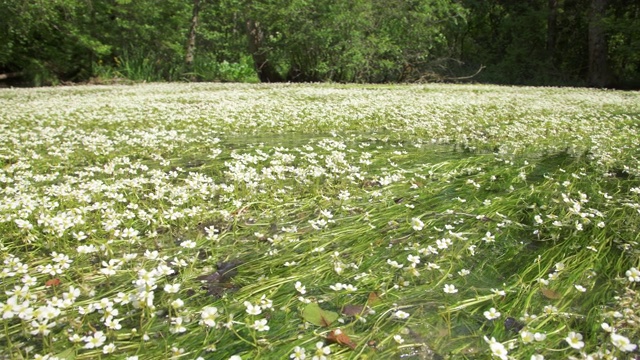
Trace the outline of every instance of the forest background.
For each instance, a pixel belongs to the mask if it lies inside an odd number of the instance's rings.
[[[636,0],[230,0],[0,0],[0,86],[34,86],[81,82],[104,83],[127,81],[355,82],[362,83],[410,82],[457,82],[468,81],[500,84],[640,88],[640,2]]]

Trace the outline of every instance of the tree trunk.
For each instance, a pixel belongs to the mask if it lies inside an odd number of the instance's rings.
[[[277,71],[273,65],[268,61],[268,53],[264,45],[264,33],[261,28],[259,22],[252,20],[246,20],[246,31],[248,39],[248,45],[249,51],[252,56],[257,74],[261,82],[281,82],[285,80]]]
[[[609,71],[607,62],[608,54],[608,46],[606,36],[603,25],[603,20],[607,5],[608,0],[591,0],[589,20],[589,35],[588,33],[589,52],[588,85],[595,87],[606,87],[611,85],[611,76]]]
[[[547,29],[547,43],[546,47],[548,58],[552,63],[555,55],[556,42],[557,34],[557,26],[558,4],[558,0],[548,0],[548,6]]]
[[[196,41],[196,31],[198,23],[199,14],[200,8],[200,0],[194,0],[193,5],[193,9],[188,39],[186,50],[185,62],[186,68],[188,72],[193,73],[190,77],[192,81],[197,79],[193,72],[193,64],[195,55]]]

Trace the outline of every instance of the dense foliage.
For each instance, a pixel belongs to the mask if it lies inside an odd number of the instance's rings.
[[[357,0],[346,2],[326,0],[189,0],[110,0],[106,1],[62,0],[35,2],[20,0],[2,0],[0,4],[0,79],[36,84],[121,78],[139,81],[178,80],[383,82],[464,80],[480,71],[473,79],[477,81],[516,84],[631,86],[640,84],[640,5],[635,0],[592,0],[589,8],[583,1],[569,0],[484,1],[472,0]]]

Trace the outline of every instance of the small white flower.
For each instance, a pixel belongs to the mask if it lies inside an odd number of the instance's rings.
[[[175,309],[176,309],[180,308],[184,306],[184,301],[178,298],[178,299],[173,300],[171,303],[171,307]]]
[[[196,247],[196,242],[192,240],[186,240],[180,243],[180,245],[181,247],[185,248],[192,249]]]
[[[540,342],[545,340],[546,338],[546,334],[542,333],[535,333],[534,336],[534,340]]]
[[[458,290],[454,285],[450,284],[445,284],[443,290],[445,293],[449,294],[453,294],[458,292]]]
[[[216,324],[216,319],[219,317],[218,310],[216,307],[209,306],[202,308],[201,317],[202,318],[201,323],[202,323],[209,327],[214,327]]]
[[[302,360],[306,359],[306,353],[305,349],[299,346],[297,346],[293,349],[293,353],[289,356],[293,360]]]
[[[412,228],[416,231],[419,231],[423,229],[424,225],[424,223],[418,218],[414,217],[411,221]]]
[[[257,315],[261,313],[262,311],[262,309],[260,305],[254,305],[247,301],[245,301],[244,304],[246,308],[246,312],[251,315]]]
[[[97,331],[91,336],[86,336],[82,339],[84,340],[86,344],[85,344],[84,348],[89,349],[98,348],[102,346],[106,340],[106,337],[102,331]]]
[[[257,331],[261,332],[266,331],[268,331],[270,328],[267,324],[268,321],[265,319],[261,319],[259,320],[255,320],[253,325],[249,326],[251,327]]]
[[[306,293],[306,287],[302,285],[300,281],[297,281],[295,284],[295,289],[302,295]]]
[[[615,333],[611,333],[611,340],[612,344],[622,351],[624,352],[628,352],[633,351],[636,349],[637,345],[630,342],[630,340],[626,337]]]
[[[115,352],[116,348],[115,344],[111,343],[106,345],[103,348],[103,353],[106,354],[110,354],[114,352]]]
[[[504,345],[493,338],[489,339],[485,336],[484,339],[489,345],[493,355],[498,358],[502,360],[507,360],[508,358],[508,352]]]
[[[625,274],[630,282],[640,282],[640,272],[637,268],[633,267],[631,268],[625,272]]]
[[[527,344],[530,343],[534,341],[534,334],[526,330],[522,330],[520,333],[521,338],[523,343]]]
[[[344,286],[342,283],[337,283],[333,285],[328,286],[332,289],[332,290],[337,291],[343,290]]]
[[[580,333],[572,332],[570,332],[566,338],[565,339],[565,340],[569,345],[570,346],[575,349],[580,349],[584,347],[584,342],[582,341],[583,337]]]
[[[312,360],[325,360],[328,358],[324,355],[328,355],[332,352],[329,346],[324,346],[324,343],[321,341],[316,343],[316,353],[313,357]]]
[[[580,292],[586,292],[587,290],[586,288],[580,285],[576,284],[573,286]]]
[[[344,286],[343,284],[343,289],[349,292],[353,292],[357,291],[357,287],[356,287],[351,284],[345,284]]]
[[[410,315],[410,314],[401,310],[397,310],[393,315],[394,318],[401,319],[407,319]]]
[[[493,320],[499,318],[501,315],[501,313],[496,310],[496,309],[492,307],[489,311],[485,311],[484,314],[485,317],[489,320]]]
[[[398,335],[394,335],[393,338],[398,344],[403,344],[405,340],[403,339],[401,335],[397,334]]]
[[[420,263],[420,256],[416,255],[413,255],[409,254],[406,259],[414,265],[416,265]]]
[[[179,291],[181,284],[179,283],[175,283],[177,284],[166,284],[164,287],[164,291],[168,293],[176,293]]]

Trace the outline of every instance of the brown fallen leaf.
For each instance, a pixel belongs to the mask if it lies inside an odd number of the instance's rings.
[[[59,278],[53,278],[55,279],[51,279],[45,282],[45,286],[48,287],[54,287],[60,285],[61,281]]]
[[[381,301],[379,295],[375,292],[371,292],[368,297],[367,304],[367,305],[372,306],[379,304]]]
[[[359,305],[354,305],[348,304],[343,307],[342,312],[344,315],[351,316],[361,315],[365,310],[365,306]]]
[[[333,330],[328,334],[327,339],[327,341],[331,343],[336,343],[340,345],[346,346],[352,349],[353,350],[355,350],[356,346],[356,344],[350,339],[348,335],[347,335],[339,329],[335,329],[337,330]]]
[[[563,296],[555,291],[554,291],[547,288],[541,288],[540,290],[543,295],[544,296],[549,299],[555,300],[563,298],[561,297]]]

